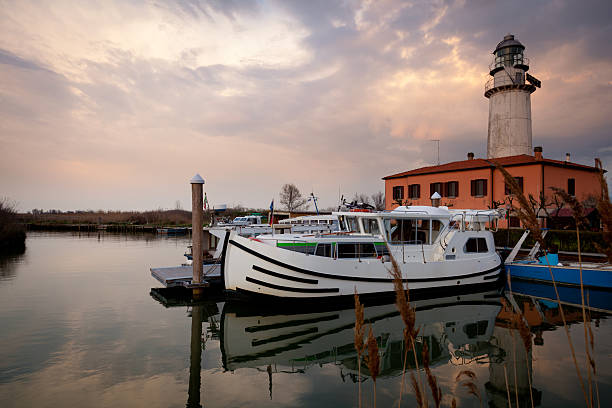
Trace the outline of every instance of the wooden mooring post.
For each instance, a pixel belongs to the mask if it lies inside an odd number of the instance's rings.
[[[203,263],[203,189],[204,179],[197,173],[190,181],[192,188],[192,238],[193,260],[193,271],[192,284],[194,284],[193,292],[194,296],[199,296],[201,289],[196,286],[202,283]]]

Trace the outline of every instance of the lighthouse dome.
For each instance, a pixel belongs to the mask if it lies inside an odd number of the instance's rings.
[[[519,48],[524,51],[525,47],[521,42],[514,38],[514,35],[510,34],[507,35],[503,37],[505,38],[500,42],[497,45],[494,51],[493,50],[493,54],[497,54],[499,50],[510,47],[515,47]]]

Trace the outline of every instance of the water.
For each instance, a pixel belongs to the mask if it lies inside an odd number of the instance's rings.
[[[250,406],[358,406],[361,387],[362,406],[373,406],[374,386],[366,365],[359,370],[353,343],[354,310],[278,310],[228,302],[205,302],[193,307],[166,307],[150,295],[150,289],[161,285],[150,276],[149,267],[178,265],[184,261],[183,253],[189,242],[184,238],[158,238],[148,235],[29,233],[25,255],[0,259],[0,407],[31,407],[82,406],[95,407],[140,406],[159,407],[200,406],[217,407]],[[586,406],[556,304],[515,294],[514,299],[531,325],[530,332],[536,344],[527,353],[518,332],[511,328],[512,308],[505,297],[493,291],[458,297],[452,296],[415,302],[419,332],[416,345],[416,361],[423,372],[422,350],[427,346],[431,370],[442,390],[444,407],[450,405],[454,397],[460,407],[479,407],[482,403],[462,385],[469,377],[456,381],[457,374],[467,370],[476,375],[473,381],[484,406],[507,407],[508,389],[514,405],[518,393],[519,406],[546,406]],[[382,361],[376,384],[376,402],[379,407],[396,406],[400,395],[403,357],[402,323],[393,304],[367,307],[365,313],[377,338]],[[611,326],[606,314],[593,312],[594,356],[601,407],[612,402]],[[579,309],[567,307],[565,311],[580,370],[586,383],[584,327]],[[416,406],[409,373],[415,373],[415,356],[410,350],[402,406]]]

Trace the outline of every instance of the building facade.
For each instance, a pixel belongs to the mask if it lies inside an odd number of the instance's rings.
[[[468,159],[439,165],[419,168],[383,177],[385,188],[386,209],[390,210],[400,205],[431,205],[430,197],[436,192],[441,195],[440,205],[461,209],[511,208],[514,198],[496,164],[503,166],[517,181],[526,197],[533,196],[545,213],[556,205],[552,187],[564,190],[581,201],[594,197],[599,197],[601,190],[597,168],[571,162],[569,153],[564,161],[543,158],[542,147],[532,148],[531,113],[530,95],[541,86],[540,81],[528,74],[529,62],[524,55],[524,46],[509,33],[497,46],[493,52],[495,58],[489,68],[490,80],[486,83],[484,96],[489,99],[489,114],[487,148],[487,159],[475,159],[473,153],[468,153]]]
[[[400,205],[431,205],[430,196],[437,191],[442,197],[440,205],[461,209],[485,209],[502,207],[507,208],[512,204],[514,197],[505,182],[503,175],[495,164],[503,166],[517,181],[526,197],[530,195],[540,201],[541,195],[545,198],[544,207],[554,209],[554,192],[552,187],[564,190],[582,202],[592,197],[599,197],[601,191],[597,167],[544,158],[541,149],[536,147],[535,155],[520,155],[489,159],[475,159],[471,153],[466,160],[448,163],[437,166],[424,167],[384,177],[385,183],[386,209],[390,210]]]

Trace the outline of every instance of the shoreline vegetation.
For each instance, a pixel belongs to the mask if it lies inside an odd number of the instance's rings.
[[[14,205],[6,198],[0,200],[0,254],[19,254],[25,252],[25,242],[26,236],[25,227],[19,219]]]
[[[96,229],[100,226],[104,226],[106,230],[121,231],[153,231],[157,228],[164,227],[192,227],[192,212],[180,209],[167,210],[159,209],[147,211],[106,211],[102,210],[94,211],[61,211],[53,210],[45,212],[34,210],[29,213],[18,214],[19,221],[29,229],[36,230],[63,230]],[[262,213],[266,211],[261,209],[229,208],[220,216],[216,215],[215,219],[223,218],[228,219],[253,213]],[[210,225],[211,219],[211,213],[205,211],[204,226]]]

